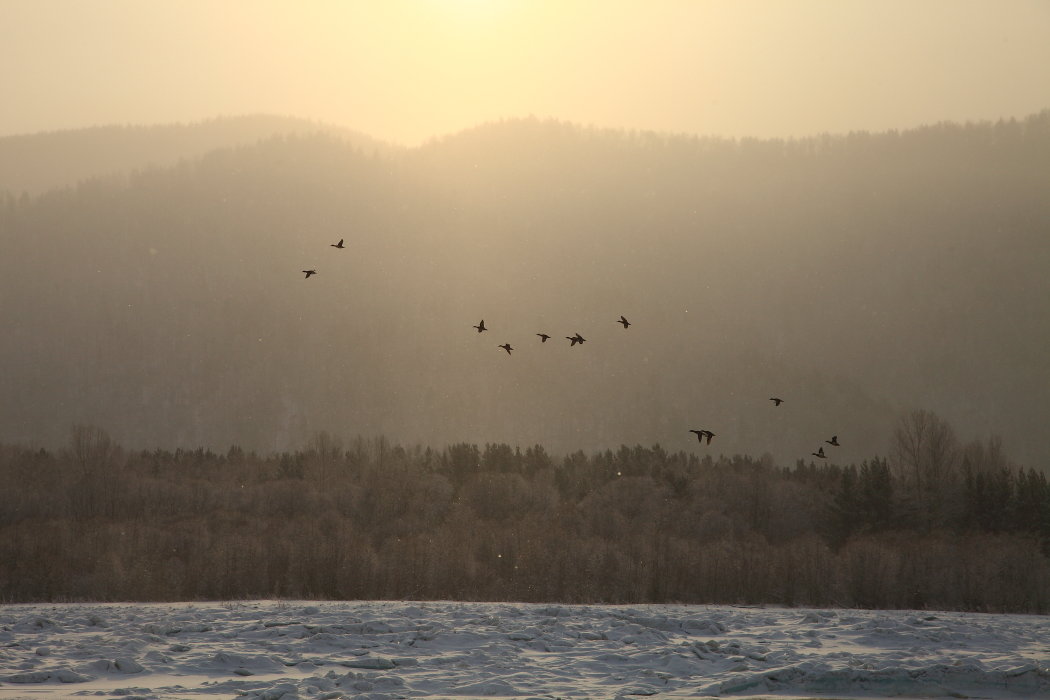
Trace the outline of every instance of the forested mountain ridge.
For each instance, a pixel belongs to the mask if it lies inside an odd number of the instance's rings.
[[[344,435],[379,434],[431,444],[463,441],[545,445],[556,452],[652,443],[721,453],[771,454],[782,464],[807,455],[834,432],[845,444],[832,458],[847,464],[885,453],[889,426],[903,408],[934,409],[968,435],[1000,434],[1017,460],[1040,469],[1050,462],[1050,449],[1038,436],[1050,408],[1049,314],[1050,224],[1050,112],[1023,120],[787,141],[737,141],[592,130],[550,121],[518,120],[484,126],[409,150],[376,151],[324,134],[288,136],[209,153],[201,158],[21,200],[8,196],[0,207],[2,324],[10,333],[0,352],[5,367],[0,439],[58,444],[77,421],[105,426],[125,445],[289,449],[320,428]],[[709,427],[719,435],[709,449],[696,446],[691,427]],[[575,331],[590,342],[570,350],[561,338]],[[470,326],[482,317],[493,331],[479,336]],[[555,338],[543,347],[533,335],[543,330]],[[615,322],[621,313],[635,322],[627,331]],[[495,347],[504,341],[515,345],[511,358]],[[319,275],[304,281],[299,270],[313,267]],[[787,399],[779,409],[767,402],[775,394]],[[346,237],[346,251],[327,247]]]
[[[347,140],[361,148],[392,152],[394,147],[352,130],[298,118],[267,115],[251,115],[211,119],[197,123],[185,124],[104,126],[0,137],[0,189],[18,196],[22,194],[37,195],[51,189],[74,186],[85,180],[107,177],[122,177],[132,170],[171,166],[182,159],[196,159],[217,148],[248,144],[286,134],[324,133]]]

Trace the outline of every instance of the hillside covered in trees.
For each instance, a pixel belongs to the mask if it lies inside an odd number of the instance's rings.
[[[278,134],[326,134],[364,148],[387,152],[394,148],[355,131],[302,119],[264,115],[218,118],[191,124],[98,126],[93,128],[47,132],[0,137],[0,189],[16,196],[36,196],[49,190],[74,186],[87,179],[112,179],[122,183],[131,172],[175,165],[179,161],[196,159],[215,149],[251,144]]]
[[[1050,457],[1043,424],[1050,413],[1050,281],[1050,170],[1050,112],[1021,120],[780,141],[726,140],[598,130],[532,119],[489,124],[411,149],[380,148],[328,132],[293,133],[214,150],[164,166],[128,166],[127,173],[24,197],[16,177],[0,200],[0,327],[1,441],[57,449],[73,424],[99,424],[130,449],[226,449],[231,443],[262,454],[295,450],[319,430],[338,435],[385,435],[402,444],[542,444],[555,455],[659,443],[673,453],[770,455],[776,464],[793,464],[835,433],[843,440],[835,461],[850,465],[885,453],[894,417],[911,406],[929,407],[967,436],[1001,435],[1020,464],[1044,470]],[[711,446],[698,446],[689,428],[709,428],[719,435]],[[563,338],[577,331],[589,341],[571,349]],[[479,335],[470,327],[481,318],[492,331]],[[634,322],[627,331],[616,322],[621,313]],[[509,341],[516,349],[510,357],[496,346]],[[346,250],[328,247],[344,237]]]
[[[320,432],[298,451],[261,455],[233,447],[223,453],[202,450],[124,450],[99,428],[75,426],[67,446],[55,452],[7,445],[0,452],[0,600],[185,600],[254,597],[612,602],[771,603],[790,605],[1050,612],[1050,487],[1044,473],[1012,466],[997,440],[960,440],[949,425],[927,410],[900,416],[892,433],[890,456],[843,467],[799,461],[790,467],[744,456],[714,458],[652,445],[554,457],[539,444],[523,450],[504,444],[455,444],[439,449],[394,444],[382,438],[343,441]]]

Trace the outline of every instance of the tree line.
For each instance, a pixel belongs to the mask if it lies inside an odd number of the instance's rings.
[[[6,443],[0,453],[0,601],[231,599],[249,597],[348,599],[433,599],[639,603],[731,603],[1030,612],[1050,611],[1050,489],[1044,472],[1013,466],[998,439],[960,443],[949,425],[929,411],[912,411],[896,423],[888,456],[848,465],[803,462],[777,466],[770,456],[722,456],[639,446],[556,457],[539,445],[522,449],[501,443],[403,447],[382,437],[342,440],[326,432],[316,433],[302,449],[263,455],[243,450],[125,450],[98,427],[75,425],[65,448],[51,451]]]

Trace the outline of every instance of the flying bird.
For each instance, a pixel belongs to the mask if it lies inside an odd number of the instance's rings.
[[[345,248],[344,243],[344,239],[340,239],[338,243],[336,244],[330,244],[330,247],[334,247],[340,249],[341,249]]]
[[[574,336],[567,336],[566,339],[570,340],[570,348],[578,343],[581,344],[587,341],[577,332]]]
[[[622,324],[625,329],[626,329],[631,325],[629,321],[622,315],[621,315],[619,320],[618,322]]]
[[[775,406],[779,406],[783,401],[783,399],[776,397],[771,397],[769,400],[774,402]]]
[[[488,330],[485,326],[484,320],[481,320],[480,323],[472,327],[476,328],[478,333]]]
[[[715,436],[715,434],[709,430],[703,429],[700,430],[692,429],[689,432],[696,434],[698,440],[702,445],[704,442],[705,437],[707,444],[710,444],[711,438]]]
[[[825,460],[826,456],[824,453],[822,445],[818,450],[817,452],[811,453],[813,457],[814,456]]]
[[[838,442],[837,435],[835,435],[829,440],[825,440],[825,444],[826,443],[833,446],[840,446],[840,443]]]
[[[305,279],[307,279],[312,275],[313,275],[317,274],[316,270],[311,269],[309,270],[304,270],[301,272],[305,273]]]
[[[537,333],[536,335],[541,338],[541,343],[545,343],[551,336],[547,334],[543,333]]]
[[[506,350],[507,354],[510,355],[512,350],[513,350],[512,346],[508,343],[504,343],[506,344],[498,345],[498,347],[499,347],[505,350]]]

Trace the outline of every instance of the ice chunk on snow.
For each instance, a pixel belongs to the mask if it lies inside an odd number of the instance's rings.
[[[360,658],[342,662],[342,665],[348,668],[379,670],[388,670],[393,668],[397,665],[389,659],[376,657]]]
[[[450,691],[452,695],[479,696],[509,696],[522,695],[522,693],[506,682],[501,680],[491,680],[467,685],[455,688]]]
[[[132,659],[124,657],[125,658],[117,658],[114,662],[115,668],[120,672],[126,674],[132,674],[144,672],[144,667]]]
[[[80,674],[68,669],[60,669],[52,671],[33,671],[18,673],[3,677],[3,680],[9,683],[22,684],[27,684],[44,683],[56,681],[63,683],[81,683],[91,681],[91,677]]]

